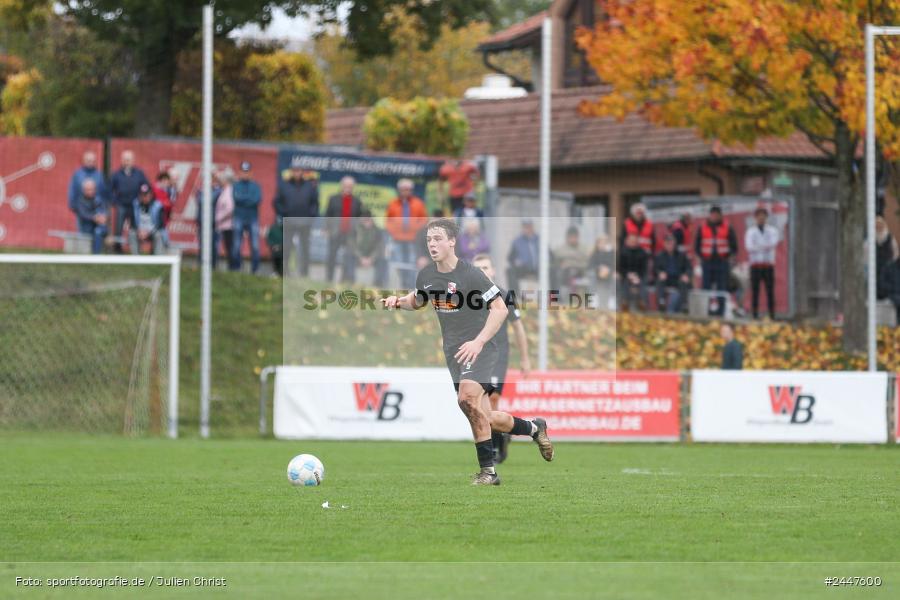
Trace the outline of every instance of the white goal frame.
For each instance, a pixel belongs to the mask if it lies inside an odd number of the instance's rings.
[[[178,437],[178,402],[179,356],[180,278],[181,255],[140,256],[42,254],[0,254],[0,264],[66,264],[168,266],[170,273],[169,321],[168,398],[167,437],[174,439]]]

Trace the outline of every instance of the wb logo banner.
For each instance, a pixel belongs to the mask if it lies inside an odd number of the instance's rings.
[[[804,424],[810,422],[813,416],[812,409],[815,403],[815,396],[801,394],[801,386],[769,386],[769,394],[772,412],[777,415],[790,415],[790,424]]]
[[[354,383],[353,386],[356,403],[356,407],[359,412],[376,412],[378,420],[389,421],[397,419],[400,415],[400,405],[403,400],[402,392],[388,390],[389,383]]]

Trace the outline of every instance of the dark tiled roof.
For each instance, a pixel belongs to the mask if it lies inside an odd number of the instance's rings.
[[[548,11],[544,10],[528,18],[505,29],[495,33],[480,43],[478,47],[479,50],[491,50],[505,48],[515,47],[517,42],[526,41],[530,42],[535,33],[540,30],[544,19],[548,16]]]
[[[578,107],[582,101],[595,99],[608,88],[602,86],[560,90],[553,94],[553,109],[551,157],[555,168],[581,167],[620,164],[724,158],[748,158],[823,159],[824,155],[801,134],[795,134],[785,139],[763,138],[752,149],[739,145],[727,146],[716,140],[705,141],[691,129],[662,127],[651,123],[637,115],[630,115],[621,121],[611,118],[584,117],[579,114]],[[536,93],[526,97],[507,100],[463,100],[461,106],[470,121],[470,133],[465,155],[492,154],[497,155],[501,171],[531,170],[537,168],[539,162],[540,98]],[[362,124],[367,108],[329,110],[326,119],[326,144],[363,145]]]

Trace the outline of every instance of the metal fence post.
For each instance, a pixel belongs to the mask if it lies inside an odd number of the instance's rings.
[[[268,380],[269,375],[276,372],[277,367],[269,365],[263,368],[260,374],[259,416],[259,435],[266,436],[268,432],[267,421]]]

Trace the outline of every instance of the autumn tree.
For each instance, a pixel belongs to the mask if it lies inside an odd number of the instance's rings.
[[[468,120],[456,101],[451,99],[440,100],[432,98],[417,97],[407,103],[389,98],[382,99],[367,114],[364,123],[364,129],[367,147],[374,150],[457,156],[462,154],[467,140],[469,128]]]
[[[365,58],[349,45],[338,28],[332,28],[315,41],[316,54],[321,60],[336,104],[347,106],[371,106],[380,99],[388,96],[405,101],[418,96],[459,98],[470,87],[479,85],[484,74],[488,72],[476,50],[477,45],[490,34],[490,25],[486,22],[474,22],[457,29],[444,24],[430,46],[426,45],[427,37],[419,17],[399,9],[384,18],[394,31],[396,39],[392,54]]]
[[[26,124],[29,113],[29,106],[35,85],[40,79],[40,75],[35,68],[14,74],[8,78],[0,93],[0,135],[11,135],[22,136],[26,134]]]
[[[326,97],[326,90],[323,77],[313,58],[306,54],[288,52],[274,47],[243,45],[237,46],[230,40],[218,40],[214,50],[214,136],[228,139],[277,140],[300,142],[319,142],[323,137]],[[200,89],[202,57],[199,49],[182,55],[175,84],[170,129],[176,135],[198,137],[201,132],[200,112],[202,100]]]
[[[832,161],[837,175],[841,229],[839,252],[841,268],[840,299],[844,320],[844,346],[851,352],[865,349],[866,323],[864,251],[865,207],[862,194],[863,172],[856,158],[865,126],[864,24],[895,24],[900,22],[900,1],[832,0],[797,2],[781,0],[605,0],[605,15],[592,30],[581,30],[576,39],[601,79],[611,85],[610,93],[581,107],[587,115],[623,117],[634,111],[663,126],[693,127],[705,137],[751,145],[762,136],[784,136],[799,130]],[[888,156],[900,154],[900,141],[895,114],[900,105],[900,48],[882,38],[877,47],[877,131],[880,147]]]
[[[35,31],[34,45],[23,55],[30,66],[40,72],[40,79],[33,82],[28,108],[26,131],[29,135],[71,136],[78,137],[128,135],[132,132],[138,89],[134,79],[134,68],[127,53],[123,54],[115,45],[98,39],[88,30],[68,20],[52,16]]]
[[[31,14],[55,5],[63,13],[88,29],[99,39],[113,44],[133,59],[138,90],[134,129],[138,135],[166,134],[170,119],[171,105],[179,54],[197,44],[201,27],[203,0],[72,0],[55,4],[52,0],[1,0],[15,11],[27,11]],[[393,7],[401,5],[420,17],[429,40],[433,38],[445,22],[456,28],[490,4],[489,0],[356,0],[350,2],[347,20],[347,39],[365,54],[388,53],[393,49],[392,31],[383,16]],[[215,4],[215,32],[220,38],[245,24],[254,23],[264,26],[271,22],[273,9],[281,7],[290,17],[302,14],[318,15],[322,19],[334,19],[343,0],[218,0]]]

